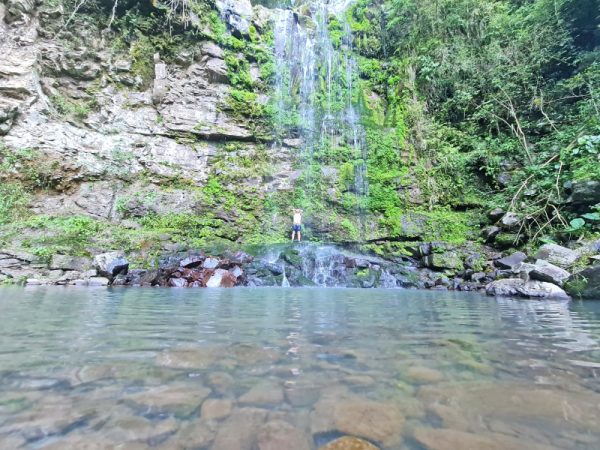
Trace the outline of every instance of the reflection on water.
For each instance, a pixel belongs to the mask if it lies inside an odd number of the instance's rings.
[[[0,448],[50,449],[127,448],[238,450],[313,450],[342,435],[360,436],[386,450],[414,449],[525,448],[598,449],[600,435],[600,303],[493,300],[477,295],[389,290],[285,289],[239,289],[217,290],[2,288],[0,292]]]

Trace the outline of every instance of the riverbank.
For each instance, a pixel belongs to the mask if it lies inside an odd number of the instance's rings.
[[[5,249],[0,251],[0,282],[33,285],[120,286],[151,286],[200,288],[246,286],[300,286],[378,288],[404,288],[485,292],[489,295],[531,298],[600,298],[600,240],[576,244],[573,249],[554,244],[545,244],[529,255],[519,251],[503,253],[481,244],[455,245],[444,243],[418,243],[403,246],[401,253],[378,255],[360,245],[321,244],[309,242],[245,247],[241,249],[210,253],[197,249],[180,248],[175,251],[168,251],[147,260],[145,266],[132,265],[123,251],[99,252],[92,257],[55,254],[46,261],[27,252]]]

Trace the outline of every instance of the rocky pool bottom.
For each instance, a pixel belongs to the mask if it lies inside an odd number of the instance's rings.
[[[90,449],[313,450],[367,450],[540,449],[597,449],[600,438],[600,303],[492,298],[472,293],[370,289],[273,288],[171,289],[66,288],[50,286],[0,288],[2,336],[0,343],[0,449]]]

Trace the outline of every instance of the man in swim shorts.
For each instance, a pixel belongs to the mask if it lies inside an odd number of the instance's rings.
[[[294,238],[297,232],[297,235],[298,241],[301,241],[302,219],[302,212],[304,212],[300,209],[293,209],[293,222],[291,240],[294,241]]]

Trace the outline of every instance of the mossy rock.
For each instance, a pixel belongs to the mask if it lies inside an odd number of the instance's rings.
[[[303,264],[303,260],[301,256],[299,254],[298,250],[292,249],[288,249],[283,252],[281,256],[284,261],[296,268],[301,268]]]
[[[448,251],[443,253],[434,253],[431,255],[429,257],[431,267],[438,269],[448,269],[451,271],[459,271],[464,269],[464,265],[460,254],[454,251]]]
[[[590,299],[600,299],[600,265],[595,265],[584,270],[576,274],[571,276],[565,284],[564,288],[568,294],[575,298]]]
[[[496,246],[502,249],[506,249],[515,247],[520,244],[523,240],[521,236],[520,236],[515,233],[510,233],[502,232],[496,236],[495,241]]]

